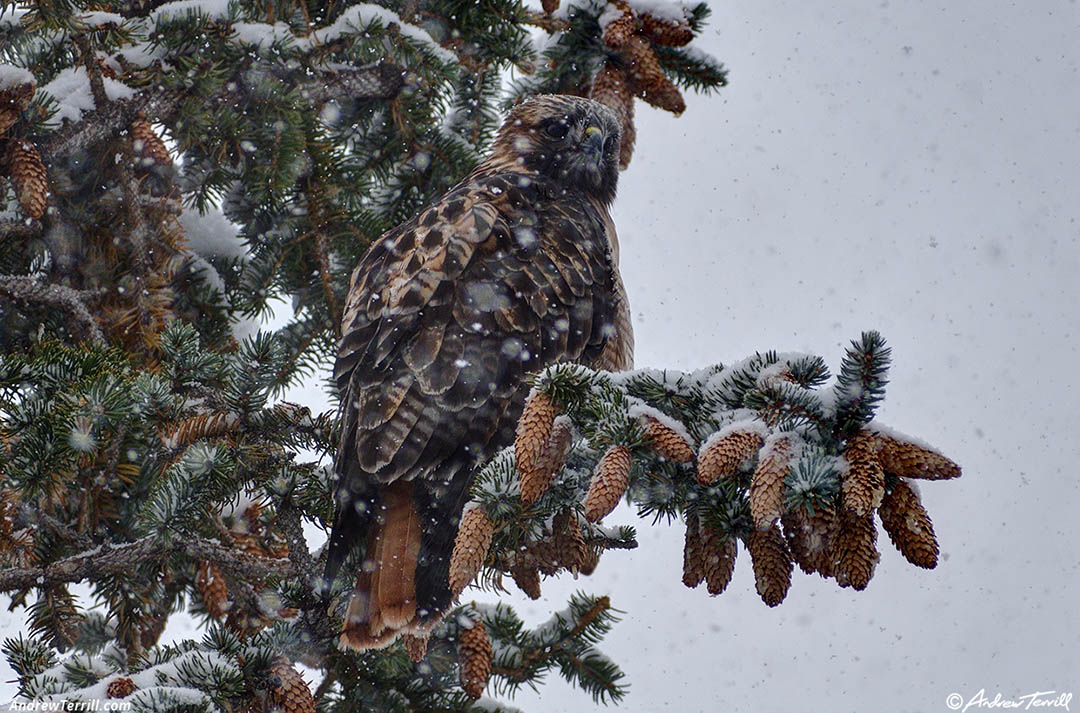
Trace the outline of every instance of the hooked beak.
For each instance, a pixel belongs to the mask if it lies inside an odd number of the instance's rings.
[[[582,148],[585,153],[596,156],[602,156],[604,148],[604,133],[599,127],[589,125],[584,132],[582,142]]]

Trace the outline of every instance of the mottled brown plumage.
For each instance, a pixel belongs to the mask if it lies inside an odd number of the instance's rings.
[[[608,369],[629,368],[633,356],[629,314],[617,269],[617,244],[608,208],[615,195],[619,130],[617,119],[602,105],[575,97],[543,96],[516,105],[497,135],[492,154],[472,174],[415,218],[381,236],[355,270],[345,308],[335,376],[342,396],[342,439],[336,464],[338,512],[330,543],[326,575],[331,581],[345,560],[355,554],[361,570],[343,628],[341,645],[359,649],[386,646],[404,631],[424,635],[449,605],[448,563],[475,466],[511,442],[527,391],[525,375],[556,362],[573,361]],[[403,533],[404,542],[381,533]]]

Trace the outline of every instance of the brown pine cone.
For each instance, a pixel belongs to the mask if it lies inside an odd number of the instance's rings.
[[[284,713],[314,713],[316,709],[315,701],[305,681],[302,676],[286,658],[278,656],[273,662],[270,668],[272,673],[280,679],[281,683],[276,687],[271,689],[269,696],[272,703]]]
[[[693,459],[693,451],[689,442],[674,429],[653,417],[643,416],[641,420],[646,432],[646,440],[659,455],[670,461],[678,463],[690,463]]]
[[[172,163],[167,147],[154,130],[151,124],[142,117],[133,121],[129,128],[134,153],[141,164],[151,165],[156,164],[168,166]]]
[[[723,437],[709,439],[703,444],[698,456],[697,481],[702,485],[710,485],[720,478],[734,474],[743,462],[755,455],[765,442],[760,435],[751,431],[734,431]]]
[[[526,493],[538,497],[546,488],[551,476],[544,473],[542,459],[550,441],[557,412],[551,397],[543,393],[534,393],[527,399],[517,425],[515,439],[515,458],[520,477],[523,502]]]
[[[205,561],[201,563],[196,578],[196,585],[199,590],[203,600],[204,606],[211,617],[215,619],[221,619],[228,611],[230,607],[225,579],[218,567],[213,562]]]
[[[881,502],[885,488],[885,475],[878,459],[877,442],[863,430],[851,438],[844,453],[844,458],[849,466],[841,475],[841,494],[844,507],[860,517],[868,516]]]
[[[706,524],[702,529],[702,541],[704,573],[708,594],[717,595],[723,592],[731,581],[737,554],[737,545],[734,537],[717,531]]]
[[[401,635],[401,641],[404,648],[411,661],[418,663],[423,660],[426,655],[429,636],[425,635],[421,636],[409,633]]]
[[[0,138],[18,121],[20,113],[28,107],[35,90],[34,82],[27,82],[6,86],[0,90]]]
[[[8,140],[8,147],[5,160],[18,201],[29,217],[36,220],[42,217],[47,206],[48,192],[48,181],[45,167],[36,148],[28,141],[13,138]]]
[[[466,507],[460,523],[449,565],[449,586],[453,596],[457,597],[479,572],[485,560],[492,541],[494,526],[483,507],[479,506]]]
[[[686,21],[678,22],[671,22],[656,17],[647,13],[642,13],[639,17],[642,27],[642,33],[650,40],[659,45],[675,47],[684,46],[690,43],[694,37],[691,27]]]
[[[784,536],[794,560],[806,574],[811,574],[815,572],[826,578],[833,576],[833,566],[829,551],[829,534],[834,515],[832,510],[819,505],[815,507],[813,515],[801,508],[786,512],[782,518]]]
[[[785,436],[777,439],[762,451],[752,479],[749,491],[749,503],[751,516],[756,530],[769,530],[783,513],[783,495],[785,478],[790,468],[791,439]]]
[[[553,537],[558,564],[575,574],[587,555],[587,548],[577,515],[568,509],[563,509],[553,520]]]
[[[871,515],[859,516],[842,508],[835,517],[833,528],[829,538],[830,554],[833,563],[836,581],[842,587],[850,586],[857,590],[864,590],[871,579],[880,555],[875,547],[877,531]]]
[[[545,13],[550,15],[555,12],[559,8],[560,4],[559,0],[541,0],[542,9]]]
[[[523,592],[531,599],[535,600],[540,598],[541,594],[540,581],[540,572],[533,557],[524,556],[520,553],[515,558],[514,563],[510,569],[510,573],[516,585]]]
[[[623,71],[608,62],[599,71],[594,79],[590,94],[590,98],[602,103],[615,111],[620,120],[622,130],[621,134],[619,166],[623,169],[627,168],[631,159],[636,139],[636,130],[634,122],[634,97]]]
[[[565,464],[573,443],[573,432],[570,419],[561,415],[554,420],[549,439],[529,475],[521,474],[520,485],[521,500],[523,507],[528,508],[546,492],[555,476]]]
[[[614,0],[611,4],[621,12],[619,16],[607,24],[603,33],[603,41],[610,49],[622,49],[635,34],[637,30],[634,12],[624,0]]]
[[[900,441],[882,434],[876,434],[872,436],[879,444],[878,458],[885,471],[900,477],[933,480],[951,479],[961,476],[961,470],[959,465],[942,455],[911,443]]]
[[[114,699],[124,698],[132,694],[138,689],[131,678],[122,677],[113,680],[107,685],[106,692],[107,698]]]
[[[462,628],[459,634],[459,644],[458,648],[460,681],[462,688],[470,698],[477,699],[481,696],[490,676],[493,656],[493,649],[485,627],[477,617],[472,620],[472,627]]]
[[[559,566],[556,548],[551,537],[544,537],[533,544],[529,547],[529,551],[535,559],[536,564],[542,574],[549,576],[556,574],[559,570]]]
[[[705,557],[701,531],[697,516],[688,513],[686,521],[686,530],[683,557],[683,575],[682,580],[685,586],[695,589],[705,578]]]
[[[584,502],[585,517],[590,522],[598,522],[615,508],[625,493],[629,483],[629,474],[632,462],[629,448],[623,445],[610,446],[598,463],[594,471],[590,487]]]
[[[783,601],[790,587],[793,564],[791,556],[778,527],[774,524],[769,530],[753,529],[746,540],[747,549],[751,557],[755,578],[756,588],[763,601],[770,607],[775,607]]]
[[[917,566],[929,569],[935,568],[938,561],[939,549],[931,520],[920,500],[918,493],[905,480],[899,480],[892,490],[885,495],[878,511],[883,526],[894,545],[908,561]]]
[[[587,546],[585,556],[577,570],[581,575],[588,576],[592,575],[599,563],[602,552],[600,548],[595,546]]]
[[[648,41],[643,37],[636,35],[629,39],[620,50],[627,62],[627,77],[634,93],[652,105],[679,116],[685,109],[685,102],[678,89],[665,74]]]

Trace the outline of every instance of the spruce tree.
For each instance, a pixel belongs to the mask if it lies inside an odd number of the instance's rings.
[[[412,215],[466,174],[485,152],[506,107],[525,95],[550,92],[590,96],[615,108],[625,127],[620,163],[627,168],[634,148],[634,99],[681,114],[684,90],[713,91],[727,83],[724,66],[692,47],[710,12],[705,4],[544,0],[542,12],[516,0],[383,0],[377,4],[330,0],[41,0],[0,4],[0,517],[0,590],[27,625],[2,643],[23,698],[81,701],[120,698],[145,711],[449,711],[506,708],[496,700],[554,670],[602,702],[619,701],[628,684],[601,642],[617,617],[607,596],[582,592],[540,627],[528,629],[510,606],[470,603],[466,588],[515,586],[537,599],[544,577],[591,572],[604,552],[636,547],[634,529],[604,527],[600,520],[626,497],[646,520],[685,523],[684,584],[719,594],[744,550],[764,603],[774,607],[786,597],[795,566],[859,590],[867,586],[877,560],[875,513],[895,546],[918,567],[935,567],[938,547],[913,481],[957,477],[960,469],[935,451],[873,420],[884,393],[890,354],[879,334],[870,332],[853,342],[834,380],[818,356],[769,352],[688,373],[645,369],[615,375],[562,364],[536,374],[515,443],[480,469],[455,550],[450,579],[462,602],[426,642],[408,638],[384,651],[356,654],[335,648],[344,592],[319,588],[323,551],[308,544],[303,527],[328,529],[334,514],[328,468],[338,439],[332,385],[327,385],[327,411],[316,414],[281,399],[288,387],[323,379],[332,358],[349,272],[374,238]],[[181,612],[203,623],[204,638],[164,646],[158,642],[170,617]],[[281,298],[291,302],[289,322],[273,332],[256,326]],[[310,687],[297,663],[320,674]]]

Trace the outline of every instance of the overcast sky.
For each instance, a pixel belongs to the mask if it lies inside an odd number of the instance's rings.
[[[541,601],[517,600],[529,623],[540,623],[576,589],[608,594],[625,617],[601,647],[625,668],[633,689],[619,711],[946,711],[949,693],[1014,699],[1039,691],[1080,691],[1080,621],[1077,614],[1080,409],[1078,394],[1080,113],[1080,6],[1066,1],[919,3],[734,0],[713,3],[714,15],[699,46],[727,63],[732,85],[713,98],[689,97],[686,115],[677,119],[639,104],[637,149],[615,209],[626,282],[635,318],[638,365],[690,369],[772,348],[819,353],[835,371],[847,342],[866,329],[880,329],[894,350],[891,384],[879,420],[930,442],[963,466],[964,478],[921,488],[944,552],[937,570],[919,570],[902,559],[881,533],[882,560],[868,589],[861,594],[797,572],[786,602],[771,610],[757,598],[749,559],[742,551],[728,592],[716,598],[681,585],[682,530],[639,523],[628,508],[619,509],[605,522],[639,524],[639,550],[608,553],[592,578],[546,580]],[[528,711],[593,710],[589,697],[554,678],[536,694],[522,694],[513,702]]]

